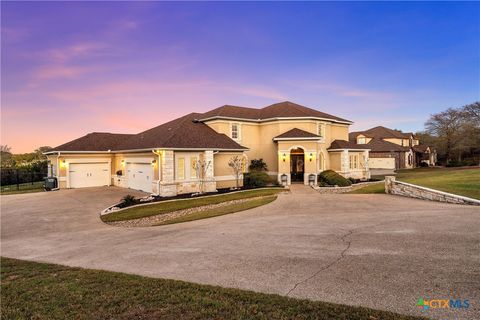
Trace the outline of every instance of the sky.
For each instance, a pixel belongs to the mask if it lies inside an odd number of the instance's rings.
[[[422,130],[430,114],[480,100],[480,3],[418,2],[248,2],[244,3],[189,2],[7,2],[1,1],[1,144],[8,144],[14,153],[29,152],[43,145],[56,146],[91,132],[137,133],[191,112],[204,112],[226,104],[260,108],[278,102],[287,100],[354,121],[351,130],[360,130],[379,125],[410,131]]]

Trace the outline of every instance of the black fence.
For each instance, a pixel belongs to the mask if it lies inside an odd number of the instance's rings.
[[[29,170],[21,169],[2,168],[0,171],[1,175],[1,179],[0,186],[2,192],[42,188],[44,180],[47,176],[47,172],[41,172]]]

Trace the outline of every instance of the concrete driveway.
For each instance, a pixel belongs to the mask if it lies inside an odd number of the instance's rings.
[[[291,194],[282,194],[275,202],[256,209],[210,219],[160,227],[124,229],[103,224],[98,217],[98,212],[128,193],[140,194],[133,191],[111,187],[1,196],[1,254],[7,257],[56,263],[73,266],[102,269],[223,286],[353,305],[359,305],[409,314],[464,319],[480,318],[479,300],[480,294],[480,207],[445,204],[385,195],[321,195],[305,187],[294,187]],[[432,310],[422,313],[415,303],[419,298],[432,299],[469,299],[471,307],[466,310]]]

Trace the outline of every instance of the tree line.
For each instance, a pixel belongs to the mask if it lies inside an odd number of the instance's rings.
[[[419,138],[421,143],[433,146],[437,151],[438,163],[450,166],[480,165],[480,102],[475,102],[458,108],[449,108],[441,113],[432,114],[425,124],[425,130],[416,134]]]

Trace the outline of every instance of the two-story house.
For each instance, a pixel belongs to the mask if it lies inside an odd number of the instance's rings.
[[[377,126],[364,131],[352,132],[348,135],[351,142],[367,146],[370,148],[370,156],[369,167],[372,169],[401,169],[418,167],[423,162],[430,166],[434,166],[436,162],[436,152],[433,147],[425,145],[421,145],[419,139],[411,132],[406,133],[381,126]]]
[[[113,185],[140,190],[166,196],[199,191],[200,176],[206,191],[236,186],[235,176],[227,162],[235,156],[241,156],[244,162],[244,171],[248,170],[250,160],[263,158],[268,167],[268,174],[280,182],[308,184],[309,177],[314,178],[323,170],[332,169],[347,177],[366,179],[370,177],[368,163],[370,146],[349,141],[349,131],[350,121],[290,102],[282,102],[259,109],[225,105],[205,113],[193,113],[137,134],[92,133],[59,146],[48,152],[49,173],[59,179],[60,188],[72,188],[107,185]],[[198,170],[199,159],[208,166],[201,175]]]

